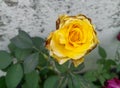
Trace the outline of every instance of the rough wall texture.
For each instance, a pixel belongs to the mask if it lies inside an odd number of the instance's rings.
[[[7,46],[9,42],[9,39],[16,35],[19,29],[25,30],[27,32],[31,35],[34,36],[39,36],[46,37],[49,33],[51,31],[55,29],[55,22],[57,18],[60,14],[64,14],[75,15],[81,13],[86,15],[91,18],[96,27],[97,32],[100,39],[100,44],[107,49],[107,53],[108,52],[110,56],[108,57],[114,57],[114,53],[113,53],[116,49],[117,43],[118,43],[116,39],[115,38],[117,34],[120,30],[120,0],[0,0],[0,50],[3,49],[7,49]],[[90,55],[92,59],[96,53],[96,50],[91,53]],[[91,61],[91,59],[88,60]]]

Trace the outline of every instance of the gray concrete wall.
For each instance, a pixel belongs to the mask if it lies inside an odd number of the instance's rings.
[[[38,36],[47,37],[48,34],[53,30],[55,30],[55,22],[57,18],[60,14],[64,14],[75,15],[81,13],[86,15],[91,18],[96,27],[97,32],[100,40],[100,44],[107,49],[108,57],[113,58],[114,58],[116,48],[118,44],[118,40],[117,42],[116,37],[117,34],[120,30],[120,0],[0,0],[0,50],[7,50],[7,46],[9,42],[9,38],[10,39],[15,36],[18,32],[18,29],[20,29],[24,30],[33,36]],[[92,66],[95,62],[95,58],[96,60],[98,57],[97,53],[97,49],[87,56],[88,59],[87,60],[86,58],[88,67]]]

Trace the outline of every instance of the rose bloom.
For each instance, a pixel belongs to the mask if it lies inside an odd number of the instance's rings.
[[[84,55],[85,55],[90,52],[93,48],[95,48],[98,43],[98,40],[97,35],[94,28],[93,24],[92,24],[90,19],[85,16],[81,14],[80,15],[74,16],[62,15],[57,19],[56,24],[56,30],[52,32],[51,32],[46,41],[46,48],[50,51],[50,55],[56,59],[54,60],[57,60],[59,64],[62,64],[69,60],[71,60],[74,64],[75,68],[76,67],[84,61]]]
[[[107,81],[105,87],[102,88],[120,88],[120,80],[116,78],[114,78],[112,79]]]
[[[117,40],[120,41],[120,31],[117,36]]]

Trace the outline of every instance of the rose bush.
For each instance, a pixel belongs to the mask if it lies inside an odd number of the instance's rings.
[[[95,31],[95,29],[90,19],[85,16],[81,14],[76,16],[61,15],[56,22],[56,30],[50,33],[50,34],[47,39],[46,44],[47,49],[51,50],[50,51],[50,55],[56,59],[59,63],[60,64],[62,64],[69,60],[73,60],[71,61],[73,62],[75,67],[76,67],[84,61],[84,59],[83,57],[93,49],[95,48],[98,43],[97,35]]]
[[[95,48],[99,41],[98,41],[96,32],[94,27],[90,19],[85,16],[80,14],[81,15],[73,16],[63,15],[58,18],[56,22],[56,30],[51,33],[50,34],[47,39],[47,40],[37,36],[31,36],[26,32],[22,30],[19,30],[17,35],[11,39],[10,38],[10,42],[8,46],[9,51],[7,50],[0,50],[0,70],[1,70],[7,74],[0,77],[0,88],[103,88],[120,88],[120,80],[113,77],[117,77],[120,78],[120,66],[119,59],[113,58],[115,59],[111,59],[107,58],[107,53],[105,49],[100,46],[98,48],[98,53],[100,57],[100,59],[98,59],[99,57],[95,57],[97,61],[96,62],[96,68],[91,70],[83,70],[85,66],[88,67],[88,64],[81,63],[84,61],[83,57],[93,49]],[[120,58],[119,48],[117,48],[116,52],[117,58]],[[120,32],[117,37],[119,41],[119,39]],[[73,61],[74,65],[70,63]],[[51,54],[53,58],[50,57]],[[45,44],[46,42],[46,46],[45,48]],[[106,83],[104,86],[105,81]],[[57,60],[58,62],[55,61]],[[60,64],[57,63],[59,62]]]

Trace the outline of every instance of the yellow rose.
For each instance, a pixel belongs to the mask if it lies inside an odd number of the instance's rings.
[[[56,59],[59,63],[60,64],[62,64],[69,60],[73,60],[71,61],[73,62],[75,67],[76,67],[84,61],[84,55],[85,55],[90,52],[93,48],[95,48],[98,43],[98,41],[96,33],[93,25],[92,24],[90,19],[85,16],[81,14],[76,16],[72,16],[64,15],[60,16],[56,22],[56,28],[58,29],[52,32],[51,32],[47,39],[46,44],[46,48],[50,51],[50,55]]]

